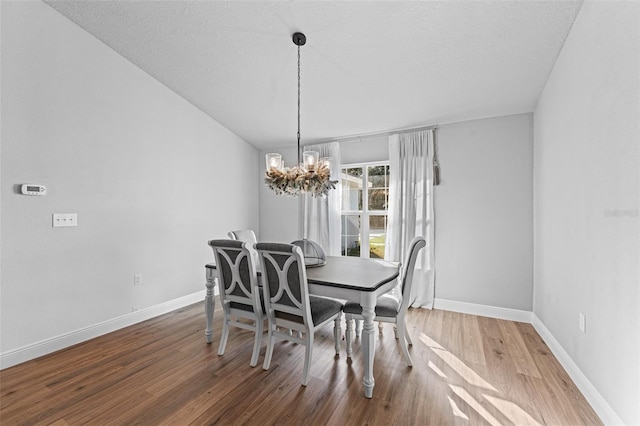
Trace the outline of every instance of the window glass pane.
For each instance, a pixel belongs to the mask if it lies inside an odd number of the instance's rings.
[[[370,189],[368,192],[369,201],[368,199],[369,209],[372,210],[387,210],[388,196],[388,189],[384,188],[378,189]]]
[[[360,215],[342,215],[341,226],[342,241],[341,248],[343,256],[351,256],[360,257]]]
[[[352,211],[356,210],[357,211],[362,210],[363,204],[363,181],[362,177],[363,171],[362,167],[356,167],[354,168],[348,168],[342,169],[341,179],[342,191],[342,210]]]
[[[374,187],[375,188],[386,187],[386,180],[388,173],[388,167],[384,165],[379,166],[368,166],[368,188]]]
[[[368,191],[368,210],[388,210],[388,191],[389,167],[386,165],[381,165],[379,166],[368,166],[368,181],[367,185]]]
[[[369,236],[370,258],[379,258],[384,259],[385,253],[385,248],[387,224],[387,215],[372,216],[369,217]]]

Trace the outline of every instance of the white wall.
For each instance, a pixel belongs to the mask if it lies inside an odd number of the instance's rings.
[[[532,114],[517,115],[470,121],[441,126],[438,133],[438,153],[442,179],[435,191],[436,273],[436,298],[527,311],[532,311],[532,253],[533,249],[532,230],[533,226],[532,211]]]
[[[626,425],[640,424],[640,235],[639,212],[640,172],[640,66],[640,4],[636,2],[587,2],[583,5],[544,89],[534,114],[535,190],[534,313]],[[578,330],[578,312],[586,314],[586,335]]]
[[[382,136],[374,136],[347,140],[340,143],[342,164],[349,164],[365,162],[389,161],[389,138],[386,134]]]
[[[259,216],[259,226],[257,236],[259,241],[279,242],[288,243],[302,238],[302,225],[300,212],[301,206],[299,199],[285,196],[278,196],[264,184],[264,177],[266,169],[265,154],[269,152],[276,152],[281,154],[287,168],[297,164],[298,160],[297,148],[294,146],[285,148],[276,148],[259,152],[259,165],[257,181],[258,185],[260,215]]]
[[[6,352],[130,313],[134,305],[144,308],[204,290],[204,264],[213,259],[206,240],[225,236],[228,229],[257,227],[257,151],[249,145],[42,2],[1,2],[2,109],[1,150],[1,352]],[[78,228],[52,228],[51,214],[77,212]],[[19,196],[17,186],[23,183],[41,183],[49,188],[45,197]],[[133,288],[133,273],[143,273],[143,284]]]
[[[436,298],[527,311],[532,311],[532,228],[532,118],[531,113],[444,125],[440,126],[438,137],[438,154],[442,172],[442,183],[435,190],[436,230]],[[265,239],[288,240],[296,239],[300,214],[295,200],[275,196],[260,181],[260,237]],[[388,160],[388,136],[364,138],[341,143],[342,163]],[[294,162],[295,147],[289,151],[275,150],[293,157],[288,163]],[[265,168],[262,164],[260,172],[262,177]]]

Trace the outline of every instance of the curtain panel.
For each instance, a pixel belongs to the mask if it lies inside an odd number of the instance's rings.
[[[341,256],[340,238],[341,234],[340,221],[341,186],[338,182],[335,189],[330,191],[326,197],[313,197],[309,194],[305,194],[302,198],[303,230],[303,238],[315,241],[320,245],[328,256]],[[303,146],[303,151],[319,151],[319,157],[332,157],[330,173],[332,180],[340,180],[341,166],[340,146],[337,142]]]
[[[414,275],[410,304],[413,307],[433,308],[435,291],[434,256],[434,218],[433,195],[435,129],[421,131],[396,134],[390,135],[389,144],[390,174],[388,228],[385,251],[386,260],[399,262],[404,260],[410,241],[416,236],[423,236],[428,244],[419,254]]]

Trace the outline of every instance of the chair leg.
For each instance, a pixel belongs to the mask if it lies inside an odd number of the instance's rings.
[[[355,320],[355,331],[356,337],[360,337],[361,336],[362,324],[362,320]]]
[[[314,339],[314,334],[313,330],[307,330],[305,356],[302,384],[301,385],[306,386],[308,381],[308,377],[309,367],[311,362],[312,354]]]
[[[263,332],[263,328],[264,320],[261,318],[257,318],[255,321],[255,333],[254,344],[250,366],[254,368],[257,364],[260,349],[261,345],[261,340]]]
[[[412,346],[413,344],[410,333],[409,332],[408,328],[405,322],[404,327],[405,337],[409,345]],[[404,319],[403,322],[404,324]]]
[[[264,371],[269,369],[273,351],[273,341],[274,339],[273,334],[273,328],[274,328],[270,323],[268,326],[268,342],[264,360],[263,367]]]
[[[409,367],[412,367],[412,360],[408,351],[407,339],[406,336],[406,326],[404,320],[400,320],[397,325],[398,329],[399,341],[403,355]]]
[[[346,335],[345,333],[346,341],[346,346],[347,358],[351,358],[352,354],[352,341],[353,335],[354,321],[351,316],[352,315],[347,314],[345,315],[346,323]]]
[[[229,332],[229,314],[225,311],[223,315],[223,327],[221,335],[221,338],[218,351],[218,355],[223,355],[225,350]]]
[[[341,316],[338,316],[334,321],[334,341],[335,345],[336,355],[340,356],[340,351],[341,347],[340,343],[341,339]]]

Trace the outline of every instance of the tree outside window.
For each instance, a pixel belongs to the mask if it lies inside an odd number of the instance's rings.
[[[343,256],[354,256],[376,258],[384,258],[387,227],[389,184],[389,163],[367,163],[342,167],[341,179],[342,189],[342,230],[341,247]]]

